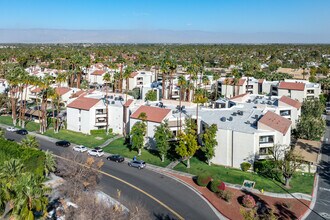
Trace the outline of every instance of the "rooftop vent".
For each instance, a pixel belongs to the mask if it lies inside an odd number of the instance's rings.
[[[226,117],[221,117],[221,119],[219,119],[223,122],[226,122]]]
[[[238,115],[242,115],[241,116],[243,115],[243,111],[238,111]]]
[[[260,118],[259,117],[256,113],[255,118],[256,119]]]
[[[228,119],[228,121],[232,121],[233,119],[234,118],[230,116]]]
[[[115,97],[114,100],[117,101],[118,99],[118,97]]]
[[[113,95],[110,95],[109,98],[112,99],[113,99]]]
[[[115,104],[115,101],[111,101],[111,104]]]
[[[250,98],[248,101],[247,99],[247,103],[251,103],[251,102]]]
[[[233,112],[232,115],[235,116],[238,114],[235,112]]]
[[[244,123],[249,124],[250,124],[250,121],[248,120]]]
[[[272,105],[272,102],[270,101],[267,102],[268,105]]]

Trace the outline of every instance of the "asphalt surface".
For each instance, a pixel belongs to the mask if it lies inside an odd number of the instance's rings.
[[[127,163],[119,163],[108,161],[103,157],[104,164],[101,171],[103,171],[117,177],[130,183],[141,189],[166,205],[176,212],[185,219],[208,220],[219,219],[213,211],[204,200],[189,188],[186,186],[173,179],[158,173],[146,169],[140,170],[128,166]],[[179,219],[172,212],[157,202],[141,192],[115,179],[105,175],[102,175],[100,183],[101,190],[105,193],[117,199],[117,190],[121,191],[120,200],[124,206],[130,207],[134,204],[138,203],[144,207],[155,219]],[[59,147],[45,137],[46,138],[38,138],[42,150],[51,150],[55,155],[64,156],[70,154],[82,154],[73,151],[72,147],[66,148]],[[6,137],[19,142],[24,136],[15,133],[6,131]]]
[[[330,159],[330,116],[327,116],[327,124],[326,131],[324,137],[324,142],[322,146],[321,153],[322,153],[321,158],[318,169],[319,178],[318,185],[316,202],[314,208],[311,213],[306,219],[311,220],[326,219],[330,219]]]

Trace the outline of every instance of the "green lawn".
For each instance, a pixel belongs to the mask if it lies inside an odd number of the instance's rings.
[[[39,124],[34,122],[28,121],[26,121],[26,125],[25,129],[27,129],[29,131],[38,131],[39,129]],[[11,126],[13,126],[13,122],[11,116],[0,116],[0,122],[1,124],[5,124]],[[18,127],[20,126],[15,126]],[[18,120],[17,121],[18,123]]]
[[[272,180],[261,176],[257,174],[249,172],[244,172],[238,169],[231,168],[227,168],[223,166],[219,166],[215,165],[210,166],[194,157],[191,160],[191,168],[189,169],[186,168],[185,164],[181,163],[176,166],[175,170],[186,172],[196,175],[204,173],[210,174],[213,178],[217,178],[225,182],[235,184],[242,185],[244,180],[250,180],[256,182],[255,188],[260,190],[263,189],[268,192],[283,193],[288,193],[281,187],[281,183]],[[291,187],[288,191],[292,193],[295,192],[299,192],[308,194],[312,193],[313,184],[314,180],[314,175],[308,174],[302,175],[298,172],[293,178],[290,183]]]
[[[123,156],[129,158],[133,158],[135,155],[139,159],[151,164],[163,167],[166,167],[171,161],[167,159],[166,158],[164,162],[161,162],[161,160],[157,152],[155,151],[150,151],[143,149],[142,152],[141,156],[137,156],[137,151],[130,151],[130,150],[124,143],[124,138],[119,138],[112,142],[107,146],[102,149],[106,152],[114,154],[119,154]]]
[[[59,133],[55,133],[54,134],[53,129],[48,129],[44,134],[44,135],[58,139],[62,140],[66,140],[73,143],[80,145],[83,145],[87,147],[94,147],[98,146],[102,144],[108,139],[112,138],[114,135],[109,133],[108,137],[106,134],[88,135],[77,132],[66,130],[60,130]]]

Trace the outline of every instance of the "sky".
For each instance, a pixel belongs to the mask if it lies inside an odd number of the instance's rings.
[[[48,31],[55,28],[60,36],[71,31],[94,30],[94,34],[100,34],[99,30],[114,31],[118,34],[122,31],[131,36],[129,41],[134,41],[135,32],[145,31],[159,37],[157,33],[161,31],[185,33],[187,42],[201,39],[197,32],[215,36],[222,32],[229,40],[231,34],[238,39],[240,34],[242,43],[247,35],[256,37],[256,43],[268,42],[272,33],[283,41],[288,35],[287,42],[294,41],[294,36],[302,35],[298,41],[330,43],[330,0],[88,0],[0,0],[0,43],[10,39],[23,39],[12,30],[30,30],[29,41],[35,36],[36,41],[49,40]],[[41,29],[45,30],[43,38],[35,30]],[[88,35],[88,39],[81,37],[80,41],[94,38]],[[166,36],[161,39],[166,41]]]

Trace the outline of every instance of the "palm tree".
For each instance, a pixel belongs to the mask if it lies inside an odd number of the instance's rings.
[[[40,146],[40,145],[35,136],[30,135],[26,135],[28,136],[22,140],[21,143],[22,146],[28,148],[34,148],[38,149]]]
[[[180,113],[180,116],[179,114],[180,120],[180,131],[182,126],[181,111],[182,113],[181,109],[181,106],[182,98],[184,95],[183,91],[186,87],[187,82],[184,76],[182,75],[180,75],[178,79],[178,84],[180,92],[179,101],[180,111],[179,109]]]
[[[198,88],[197,90],[196,88],[194,99],[194,103],[198,104],[197,105],[196,110],[196,118],[197,134],[198,132],[198,127],[199,129],[198,122],[198,112],[199,104],[202,104],[206,102],[207,100],[207,99],[204,95],[204,93],[202,89]]]
[[[202,78],[202,82],[204,85],[205,98],[206,96],[206,91],[207,93],[206,87],[209,83],[210,81],[207,75],[204,75]]]
[[[50,192],[50,189],[45,187],[41,179],[37,177],[30,173],[23,173],[17,180],[14,185],[15,195],[13,202],[14,206],[12,211],[12,215],[24,219],[29,219],[34,220],[34,212],[45,212],[47,208],[48,202],[48,198],[46,197],[46,193]]]
[[[52,154],[47,150],[48,151],[45,151],[44,169],[44,172],[46,176],[48,176],[50,172],[54,172],[56,169],[56,162]]]
[[[166,82],[166,77],[165,77],[166,75],[169,71],[168,62],[165,60],[164,59],[161,65],[162,79],[162,98],[165,98],[165,92],[166,84],[165,86]],[[168,99],[168,95],[167,93],[167,97]]]
[[[108,73],[106,73],[103,77],[103,81],[105,82],[106,88],[106,94],[104,100],[106,107],[106,135],[110,134],[109,133],[108,124],[109,118],[108,103],[108,83],[110,82],[111,78],[110,74]]]
[[[41,97],[41,111],[42,115],[41,116],[40,133],[42,133],[42,134],[46,131],[47,127],[47,108],[48,98],[55,92],[54,88],[50,87],[51,83],[52,83],[53,77],[47,74],[44,77],[40,82],[40,86],[41,92],[40,91]]]
[[[58,95],[51,97],[55,100],[52,101],[57,101],[57,110],[56,121],[54,125],[53,123],[54,128],[54,132],[57,133],[59,132],[59,120],[60,104],[61,98],[57,93],[53,93]],[[58,85],[58,88],[62,86],[60,85],[67,80],[67,75],[64,73],[58,73],[57,77],[56,77],[55,81]],[[54,116],[54,110],[53,112],[53,118]]]
[[[127,101],[127,96],[129,88],[129,79],[131,75],[131,74],[134,70],[132,66],[127,66],[124,72],[123,76],[126,81],[125,97],[125,101]]]
[[[21,71],[19,67],[14,67],[13,69],[12,67],[6,75],[6,79],[9,85],[10,95],[11,102],[12,112],[13,125],[16,126],[17,120],[17,109],[16,109],[18,97],[17,98],[18,91],[19,79],[19,75]]]
[[[220,77],[219,74],[214,72],[212,75],[213,75],[213,79],[215,82],[216,89],[215,90],[215,100],[217,100],[218,96],[218,81]]]

